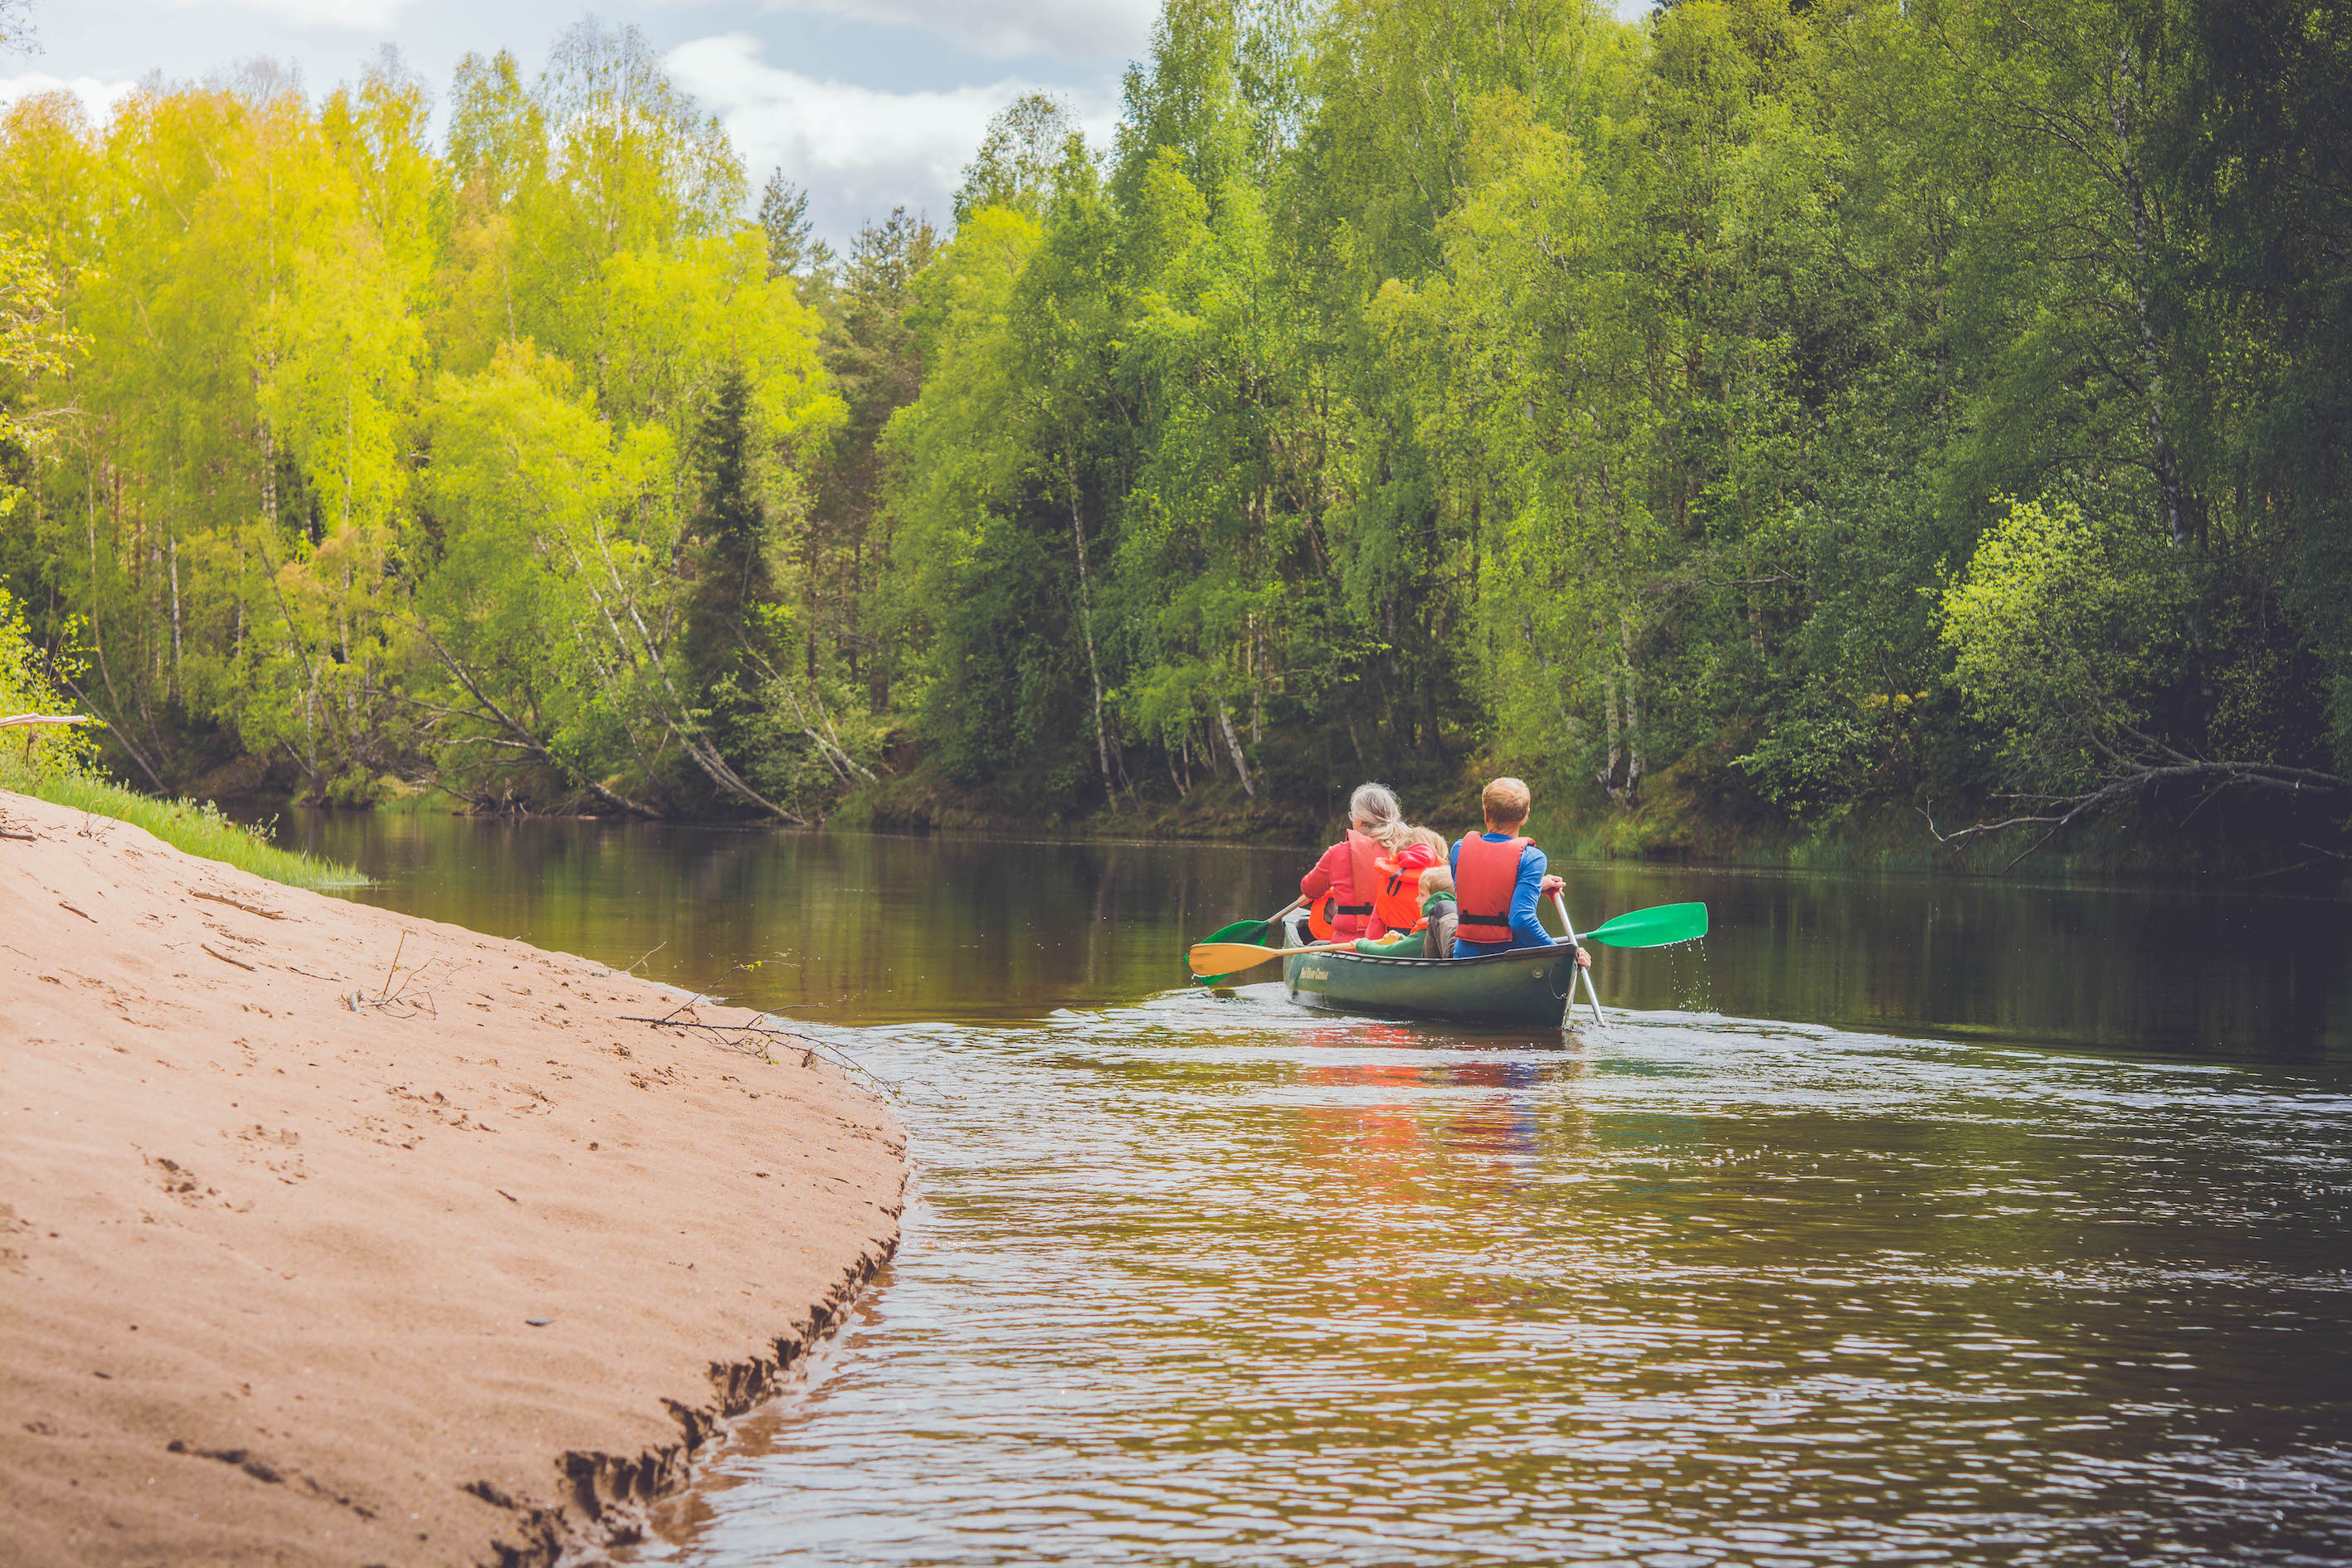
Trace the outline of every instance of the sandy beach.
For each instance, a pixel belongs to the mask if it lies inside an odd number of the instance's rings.
[[[9,1564],[523,1564],[631,1539],[650,1500],[679,1487],[716,1427],[769,1396],[895,1247],[905,1165],[903,1132],[882,1100],[817,1054],[778,1040],[763,1058],[722,1039],[627,1021],[677,1007],[677,994],[582,959],[278,885],[173,849],[134,826],[0,792],[0,1531]],[[748,1012],[702,1005],[702,1020],[746,1024]]]

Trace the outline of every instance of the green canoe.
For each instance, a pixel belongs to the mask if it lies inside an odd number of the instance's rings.
[[[1573,961],[1569,950],[1520,949],[1480,957],[1440,961],[1383,957],[1332,951],[1297,953],[1284,959],[1284,981],[1291,1000],[1301,1005],[1352,1011],[1422,1016],[1469,1022],[1558,1027],[1564,1026]]]

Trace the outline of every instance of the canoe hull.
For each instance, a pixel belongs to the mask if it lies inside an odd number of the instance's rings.
[[[1560,1027],[1565,1024],[1574,962],[1567,949],[1528,949],[1467,959],[1438,961],[1380,957],[1339,952],[1300,952],[1284,959],[1284,980],[1290,1000],[1301,1005],[1349,1011],[1502,1025]]]

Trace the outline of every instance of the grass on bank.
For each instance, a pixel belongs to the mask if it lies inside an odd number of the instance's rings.
[[[160,800],[104,779],[99,771],[97,737],[81,726],[44,726],[0,729],[0,788],[140,826],[179,849],[289,886],[314,889],[364,885],[369,879],[353,868],[270,844],[263,829],[231,822],[213,804]],[[77,711],[47,676],[47,658],[33,645],[21,612],[5,588],[0,586],[0,715],[28,713],[63,715]]]
[[[100,778],[60,773],[36,782],[23,792],[58,805],[131,823],[189,854],[221,862],[280,884],[313,889],[337,889],[363,885],[370,879],[352,868],[268,843],[261,828],[229,820],[213,804],[159,799]]]

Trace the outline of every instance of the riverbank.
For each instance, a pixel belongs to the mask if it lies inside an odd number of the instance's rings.
[[[0,1517],[12,1563],[538,1563],[635,1533],[646,1502],[682,1485],[716,1426],[770,1394],[897,1246],[904,1135],[884,1105],[814,1054],[780,1044],[761,1057],[633,1020],[675,1008],[677,994],[582,959],[292,889],[174,850],[137,827],[0,793],[0,1034],[9,1042],[0,1100],[0,1258],[6,1331],[0,1348],[0,1460],[12,1479]],[[705,1022],[744,1023],[751,1014],[703,1006]]]
[[[1629,807],[1603,797],[1587,781],[1533,778],[1537,805],[1528,830],[1558,862],[1640,862],[1806,871],[2163,879],[2202,878],[2352,895],[2352,821],[2328,814],[2321,798],[2282,805],[2269,795],[2161,796],[2129,803],[2053,835],[2029,824],[1990,834],[1956,831],[2012,808],[2003,801],[1925,802],[1884,798],[1858,801],[1822,820],[1800,825],[1743,795],[1726,794],[1720,771],[1697,784],[1672,768],[1648,781],[1642,800]],[[1343,830],[1346,788],[1245,795],[1231,778],[1198,781],[1181,798],[1143,788],[1063,811],[1015,809],[983,790],[953,784],[914,759],[906,770],[850,792],[816,825],[829,830],[1071,841],[1235,843],[1315,852]],[[1478,825],[1478,790],[1494,769],[1481,763],[1442,776],[1391,780],[1412,817],[1453,837]],[[455,796],[425,791],[358,809],[381,813],[475,814]],[[282,796],[231,796],[237,819],[262,822],[286,807]],[[761,828],[773,825],[740,816],[674,818],[676,826]],[[570,810],[514,812],[513,816],[616,820],[574,801]]]
[[[212,800],[171,799],[143,795],[121,784],[77,773],[53,772],[27,783],[25,794],[72,811],[129,822],[170,845],[202,858],[228,864],[279,884],[315,890],[363,887],[369,879],[352,867],[287,850],[269,842],[267,824],[231,820]]]
[[[1815,824],[1797,825],[1746,798],[1724,799],[1669,770],[1654,780],[1632,808],[1610,801],[1584,782],[1534,778],[1536,806],[1527,831],[1559,862],[1631,861],[1832,872],[1885,871],[2051,878],[2201,876],[2352,892],[2352,842],[2343,821],[2309,803],[2287,811],[2266,797],[2242,798],[2196,813],[2197,796],[2139,802],[2050,836],[2038,826],[1954,837],[1969,822],[2011,814],[2003,802],[1944,803],[1931,813],[1914,803],[1886,799],[1862,803]],[[853,792],[825,826],[873,831],[1260,844],[1315,850],[1344,830],[1345,790],[1336,786],[1322,799],[1244,794],[1232,780],[1202,781],[1175,801],[1137,792],[1066,817],[1013,813],[978,791],[955,788],[921,769]],[[1473,766],[1448,777],[1397,784],[1410,816],[1453,837],[1479,826],[1479,790],[1493,770]]]

